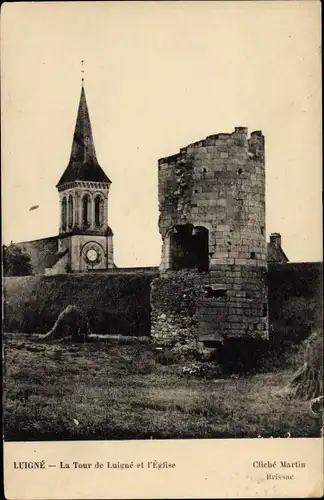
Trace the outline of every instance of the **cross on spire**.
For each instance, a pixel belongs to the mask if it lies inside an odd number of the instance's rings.
[[[81,79],[82,87],[84,86],[84,68],[83,70],[84,66],[83,67],[84,63],[84,60],[81,60],[81,75],[82,75]]]

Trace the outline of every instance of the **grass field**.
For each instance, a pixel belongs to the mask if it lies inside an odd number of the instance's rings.
[[[13,335],[5,336],[5,382],[4,419],[6,440],[100,439],[232,438],[283,437],[289,432],[292,437],[304,437],[319,436],[320,423],[310,415],[307,402],[289,401],[280,394],[292,373],[288,371],[260,374],[246,377],[212,380],[189,378],[181,374],[179,366],[158,364],[154,353],[148,345],[141,344],[119,345],[103,342],[82,345],[64,344],[50,344]]]

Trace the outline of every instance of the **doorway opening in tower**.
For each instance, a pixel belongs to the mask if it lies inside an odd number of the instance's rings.
[[[169,254],[167,260],[169,264],[168,268],[172,270],[189,269],[197,269],[202,272],[208,270],[209,266],[209,254],[208,250],[209,232],[204,226],[195,226],[191,224],[185,224],[183,225],[175,225],[168,235],[169,241]]]

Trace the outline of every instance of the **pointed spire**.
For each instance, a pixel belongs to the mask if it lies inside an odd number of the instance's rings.
[[[82,81],[81,93],[77,115],[69,164],[57,185],[57,187],[68,182],[72,182],[77,180],[86,181],[111,183],[109,179],[99,164],[97,158],[93,139],[92,130],[88,108],[86,100],[83,76]]]
[[[97,161],[90,120],[84,87],[82,86],[80,99],[77,116],[73,141],[70,162],[80,162]]]

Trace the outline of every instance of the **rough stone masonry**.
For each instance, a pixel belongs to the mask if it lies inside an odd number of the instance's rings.
[[[152,323],[152,336],[157,344],[194,349],[204,346],[212,346],[227,339],[258,338],[268,339],[268,315],[266,273],[267,267],[265,225],[265,178],[264,137],[261,131],[252,132],[249,138],[247,127],[236,127],[233,133],[223,133],[210,136],[181,149],[180,153],[158,160],[159,229],[162,239],[162,254],[159,277],[153,280],[151,291]]]

